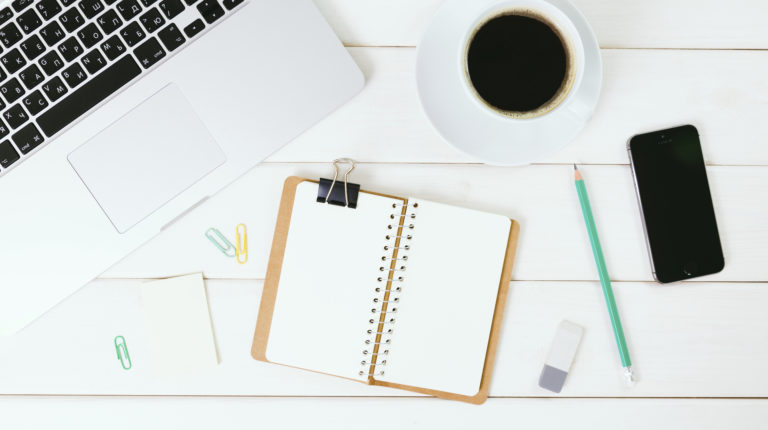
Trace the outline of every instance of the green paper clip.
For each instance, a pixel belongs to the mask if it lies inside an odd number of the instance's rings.
[[[129,370],[132,366],[131,360],[127,348],[127,344],[123,336],[115,336],[114,343],[118,359],[121,363],[124,370]]]
[[[219,249],[222,253],[228,257],[235,257],[236,251],[235,246],[222,235],[217,229],[213,228],[209,228],[205,233],[205,235],[211,243]]]

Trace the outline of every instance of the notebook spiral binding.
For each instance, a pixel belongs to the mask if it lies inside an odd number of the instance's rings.
[[[410,242],[413,238],[417,213],[418,203],[411,204],[407,201],[402,204],[393,204],[386,233],[384,234],[385,244],[382,249],[383,253],[374,291],[374,296],[372,300],[371,317],[368,321],[368,327],[364,341],[363,358],[360,364],[362,368],[359,372],[359,376],[366,376],[370,378],[377,376],[383,376],[386,371],[381,368],[386,366],[394,332],[395,316],[403,288],[401,283],[405,282],[408,257],[407,252],[411,250]]]

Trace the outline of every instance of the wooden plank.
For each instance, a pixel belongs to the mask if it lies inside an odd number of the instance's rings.
[[[640,383],[631,390],[621,380],[620,366],[599,283],[595,282],[512,282],[491,389],[491,396],[555,396],[537,386],[538,376],[559,322],[565,318],[585,327],[585,335],[561,397],[768,397],[768,374],[762,370],[768,357],[768,344],[759,340],[768,337],[768,316],[763,309],[768,296],[768,283],[702,283],[663,287],[648,283],[616,283],[614,287]],[[146,338],[149,328],[144,325],[137,280],[93,282],[15,337],[0,339],[0,394],[57,394],[345,396],[415,396],[410,392],[369,386],[356,382],[253,360],[249,353],[262,287],[261,281],[207,281],[209,302],[221,364],[213,371],[176,379],[153,374]],[[116,358],[112,340],[117,334],[125,336],[134,366],[130,371],[123,370]],[[316,328],[317,335],[323,335],[321,320]],[[445,345],[448,351],[461,345]]]
[[[752,303],[767,293],[765,284],[724,284],[702,283],[669,286],[647,283],[617,283],[614,288],[633,363],[639,382],[634,388],[625,387],[619,358],[599,282],[580,283],[514,282],[499,354],[492,393],[507,395],[551,395],[537,386],[537,379],[559,322],[567,319],[585,327],[585,335],[561,396],[733,397],[768,397],[768,377],[761,369],[768,356],[768,345],[758,345],[757,339],[768,339],[768,316],[760,304]]]
[[[0,339],[0,393],[7,394],[21,394],[204,395],[291,394],[312,393],[316,395],[386,395],[384,388],[371,390],[365,384],[353,382],[255,361],[250,357],[250,347],[260,300],[262,281],[207,281],[207,289],[210,309],[220,364],[215,370],[188,378],[160,376],[153,372],[147,332],[152,328],[145,325],[139,289],[140,281],[92,282],[17,335]],[[126,372],[117,359],[113,340],[118,334],[125,337],[133,367]],[[179,361],[184,359],[184,351],[179,351]]]
[[[765,2],[758,0],[741,0],[725,3],[714,0],[677,0],[673,2],[661,0],[629,1],[572,0],[592,25],[602,47],[611,48],[712,48],[731,49],[736,48],[763,49],[768,48],[768,28],[764,25],[768,14]],[[385,2],[374,0],[314,0],[344,43],[357,46],[416,46],[435,11],[442,4],[443,0],[390,0]]]
[[[685,51],[603,50],[604,78],[601,98],[593,118],[579,137],[558,153],[540,162],[545,163],[573,163],[628,164],[625,143],[633,134],[688,123],[695,124],[701,132],[706,160],[712,164],[768,165],[768,154],[760,137],[768,134],[768,122],[763,120],[768,114],[768,84],[762,71],[768,70],[768,53],[749,51]],[[329,161],[342,155],[373,162],[417,162],[462,163],[475,161],[459,153],[441,139],[423,114],[416,90],[414,74],[415,49],[401,48],[351,48],[351,53],[366,75],[367,83],[362,93],[338,111],[271,157],[269,161],[286,162]]]
[[[436,399],[349,399],[229,398],[78,398],[23,397],[0,399],[0,411],[9,428],[44,429],[59,428],[62,423],[77,423],[79,428],[135,429],[146,428],[149,421],[157,428],[196,429],[226,428],[231,430],[262,428],[290,428],[336,429],[364,427],[368,429],[407,429],[440,428],[445,429],[496,428],[502,423],[517,428],[595,430],[622,428],[628,430],[644,430],[650,428],[695,428],[699,430],[734,428],[749,430],[762,428],[768,416],[767,400],[661,400],[651,399],[627,401],[620,400],[560,399],[553,401],[530,399],[491,399],[482,406],[465,405]]]
[[[514,217],[521,223],[519,250],[513,275],[515,280],[594,280],[598,279],[572,180],[572,167],[568,165],[533,166],[522,168],[499,168],[465,165],[372,165],[361,165],[353,174],[352,180],[369,189],[395,195],[411,196],[489,211]],[[106,272],[103,276],[113,278],[150,278],[203,270],[209,278],[264,278],[283,180],[291,175],[315,178],[332,174],[329,164],[271,164],[257,167],[237,182],[167,229],[152,241]],[[725,271],[708,279],[719,281],[768,281],[768,267],[763,263],[768,251],[768,227],[764,221],[764,199],[759,198],[768,186],[768,167],[724,167],[709,167],[710,181],[727,261]],[[586,166],[582,170],[587,182],[610,273],[615,280],[653,280],[630,170],[627,166]],[[234,241],[234,227],[241,222],[246,223],[249,234],[249,262],[243,266],[225,257],[205,239],[203,233],[210,227],[217,227]]]

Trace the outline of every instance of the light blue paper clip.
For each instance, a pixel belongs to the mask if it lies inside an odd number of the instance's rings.
[[[225,256],[230,257],[235,257],[236,253],[236,249],[234,245],[223,236],[217,229],[213,228],[209,228],[205,233],[205,235],[211,243],[219,249]]]

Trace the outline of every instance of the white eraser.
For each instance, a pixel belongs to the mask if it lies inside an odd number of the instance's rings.
[[[550,391],[558,393],[561,391],[570,368],[576,353],[584,331],[582,327],[564,319],[560,324],[544,366],[539,381],[539,386]]]

